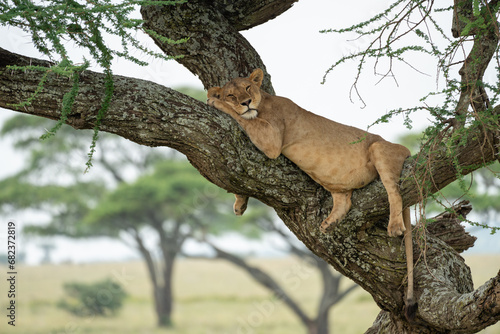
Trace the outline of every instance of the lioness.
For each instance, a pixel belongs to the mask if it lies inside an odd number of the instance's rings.
[[[414,312],[413,289],[413,254],[412,247],[410,213],[408,208],[403,209],[398,183],[405,159],[410,156],[409,150],[402,145],[390,143],[379,136],[350,126],[343,125],[307,111],[303,109],[287,98],[270,95],[260,89],[263,78],[263,70],[257,69],[247,78],[235,78],[221,87],[213,87],[208,90],[208,104],[232,116],[243,128],[255,145],[269,158],[274,159],[283,154],[333,195],[333,207],[331,213],[320,225],[320,230],[325,233],[346,216],[351,206],[351,195],[353,190],[364,186],[373,181],[379,175],[387,192],[390,205],[390,215],[388,227],[388,236],[399,236],[407,229],[405,240],[408,274],[407,308],[412,307],[410,312]],[[237,215],[242,215],[247,206],[248,196],[236,195],[234,211]]]

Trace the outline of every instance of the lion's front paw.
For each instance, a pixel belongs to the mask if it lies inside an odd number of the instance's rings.
[[[241,207],[237,207],[236,204],[233,206],[233,210],[235,214],[235,215],[239,216],[243,215],[243,214],[246,210],[247,206],[245,205]]]
[[[394,237],[401,236],[404,232],[406,230],[403,223],[403,219],[401,217],[400,219],[394,220],[390,220],[388,227],[388,234],[390,237]]]
[[[210,106],[214,107],[214,105],[216,100],[217,99],[213,97],[209,97],[207,100],[207,104]]]
[[[249,198],[247,196],[239,195],[235,194],[235,201],[233,206],[233,210],[235,214],[235,215],[240,216],[246,211]]]

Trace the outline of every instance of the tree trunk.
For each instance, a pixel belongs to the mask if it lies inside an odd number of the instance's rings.
[[[163,282],[162,286],[158,290],[158,307],[157,311],[158,321],[158,326],[163,327],[171,327],[173,324],[172,318],[173,308],[173,292],[172,281],[174,266],[175,257],[167,259],[164,259],[163,278]]]
[[[160,275],[162,276],[161,294],[158,296],[159,300],[159,311],[158,309],[159,326],[164,327],[169,327],[173,325],[172,319],[173,305],[173,279],[174,265],[177,257],[180,252],[186,236],[181,235],[180,230],[182,223],[178,221],[173,223],[173,228],[167,232],[163,225],[163,220],[157,217],[155,212],[150,212],[149,219],[153,228],[155,229],[159,236],[161,252],[163,263]]]
[[[314,333],[315,334],[328,334],[330,333],[329,324],[329,312],[320,312],[315,320],[315,324],[317,329]]]
[[[185,237],[177,233],[180,229],[180,223],[176,224],[173,235],[167,235],[163,229],[163,224],[155,215],[155,213],[150,213],[148,218],[150,223],[159,235],[160,241],[160,248],[162,251],[162,262],[155,264],[153,257],[145,245],[137,230],[135,228],[132,233],[137,245],[137,248],[145,261],[152,284],[154,301],[157,318],[157,323],[159,327],[171,327],[173,324],[172,318],[173,308],[173,277],[175,261],[185,239]]]
[[[341,278],[341,275],[333,275],[325,261],[318,261],[318,266],[322,275],[323,291],[315,321],[317,329],[317,334],[329,334],[329,316],[331,307],[339,301],[345,294],[339,298],[340,294],[339,290]],[[358,285],[353,285],[347,289],[348,293]]]
[[[171,326],[171,317],[172,303],[171,294],[167,296],[167,292],[172,290],[165,288],[165,284],[159,279],[160,273],[161,273],[156,265],[154,260],[149,251],[145,246],[136,229],[134,231],[134,237],[137,244],[137,248],[145,261],[152,286],[153,292],[153,297],[158,326]],[[168,307],[169,303],[170,301],[170,308]]]
[[[469,269],[456,251],[437,237],[427,234],[424,244],[420,245],[420,239],[414,238],[416,296],[419,306],[416,322],[409,324],[403,314],[406,268],[404,252],[401,239],[387,237],[388,202],[385,190],[379,179],[353,193],[351,211],[327,236],[319,231],[319,225],[332,208],[331,195],[283,156],[271,161],[258,150],[230,117],[175,91],[150,82],[115,76],[115,90],[112,103],[101,125],[101,130],[114,133],[143,145],[171,147],[185,154],[193,165],[209,180],[227,191],[254,197],[273,207],[286,226],[315,254],[326,261],[342,274],[349,277],[371,294],[382,311],[369,332],[407,333],[411,332],[430,333],[473,333],[500,320],[500,273],[474,291]],[[444,147],[438,147],[429,154],[421,154],[418,161],[412,157],[406,161],[402,175],[401,192],[405,206],[415,204],[429,193],[439,190],[456,179],[458,173],[467,174],[487,163],[498,159],[498,133],[493,133],[478,125],[471,125],[468,130],[469,135],[459,144],[449,143],[454,153]],[[70,80],[52,75],[47,78],[44,88],[32,104],[22,109],[17,109],[10,104],[24,101],[35,92],[41,77],[40,73],[8,70],[5,65],[50,64],[10,53],[0,48],[0,107],[58,120],[63,96],[71,87]],[[205,86],[219,85],[237,75],[246,74],[259,63],[255,50],[239,39],[236,50],[219,33],[220,39],[201,39],[195,34],[190,40],[190,47],[195,48],[197,43],[222,58],[218,63],[208,63],[200,59],[185,63],[194,73],[198,71]],[[87,71],[81,76],[80,91],[67,122],[75,128],[93,128],[104,93],[104,75]],[[143,9],[143,15],[152,29],[159,29],[166,13],[154,15]],[[213,21],[204,21],[203,31],[216,31],[227,17],[219,16]],[[238,35],[236,30],[224,25],[228,34]],[[423,189],[421,181],[431,180],[429,189]],[[188,17],[190,12],[180,10],[177,15]],[[476,97],[475,87],[464,85]],[[463,78],[477,78],[473,74],[463,73]],[[484,39],[484,43],[494,43],[493,39]],[[484,46],[484,54],[492,49]]]
[[[202,81],[206,88],[223,85],[228,77],[232,78],[244,75],[259,67],[265,69],[264,64],[258,54],[244,37],[235,29],[230,21],[212,4],[203,0],[192,0],[180,6],[144,6],[141,11],[146,28],[153,30],[160,35],[175,40],[190,37],[187,42],[179,44],[163,43],[157,39],[153,38],[158,46],[167,54],[175,56],[183,56],[177,61],[185,66]],[[264,1],[238,1],[247,4],[249,9],[242,14],[248,19],[253,5],[257,6]],[[270,93],[274,93],[269,76],[268,76],[263,88]],[[279,7],[285,11],[293,1],[283,1],[284,7]],[[235,12],[226,12],[227,16],[231,14],[241,18],[232,20],[242,22],[241,17]],[[239,8],[233,4],[230,8]],[[206,71],[207,67],[213,70]],[[278,1],[266,1],[276,3]]]

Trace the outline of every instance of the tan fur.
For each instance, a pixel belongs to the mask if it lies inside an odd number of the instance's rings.
[[[390,206],[390,215],[387,233],[391,236],[400,236],[407,228],[411,238],[411,226],[409,214],[404,215],[408,220],[405,225],[403,219],[403,206],[398,184],[404,161],[411,154],[406,147],[386,141],[379,136],[359,129],[332,121],[303,109],[287,98],[270,95],[260,89],[263,78],[262,69],[257,69],[247,78],[235,78],[221,87],[209,88],[207,103],[232,116],[243,128],[255,145],[270,158],[275,159],[282,153],[332,194],[333,206],[331,213],[319,226],[324,234],[345,217],[351,206],[351,195],[353,190],[365,186],[379,175],[388,194]],[[246,208],[248,197],[237,194],[234,210],[237,215],[241,215]],[[413,298],[413,290],[408,292],[408,298]],[[412,246],[412,242],[406,242],[407,250]]]

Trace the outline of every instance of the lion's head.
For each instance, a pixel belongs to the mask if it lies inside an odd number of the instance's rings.
[[[207,94],[209,99],[218,99],[228,104],[237,114],[246,119],[254,119],[258,114],[258,108],[261,101],[261,94],[260,89],[263,78],[263,71],[260,69],[255,69],[248,78],[236,78],[228,82],[222,87],[213,87],[209,89]]]

